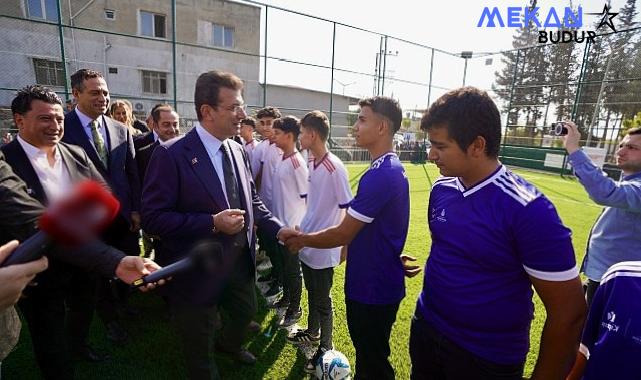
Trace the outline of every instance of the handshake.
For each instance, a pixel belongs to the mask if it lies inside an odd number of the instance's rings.
[[[277,234],[277,238],[280,244],[285,245],[292,254],[296,254],[305,246],[305,237],[306,235],[301,232],[298,226],[293,227],[295,228],[285,227],[281,228]]]

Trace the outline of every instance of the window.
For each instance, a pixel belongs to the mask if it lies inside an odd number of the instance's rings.
[[[152,37],[162,38],[166,38],[166,17],[165,15],[150,13],[151,12],[140,11],[140,31],[141,35]]]
[[[58,22],[57,4],[57,0],[26,0],[27,7],[28,17],[34,19],[42,19],[54,22]]]
[[[115,10],[110,9],[106,9],[104,10],[105,14],[105,19],[110,20],[115,20],[116,16],[115,14]]]
[[[49,86],[65,86],[65,79],[63,66],[62,62],[34,58],[33,60],[36,79],[36,83]]]
[[[142,89],[144,93],[157,94],[167,94],[167,73],[162,72],[148,71],[142,71]]]
[[[212,24],[212,45],[219,47],[233,48],[234,44],[234,28],[213,23]]]

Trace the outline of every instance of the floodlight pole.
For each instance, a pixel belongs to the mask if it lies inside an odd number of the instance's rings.
[[[473,56],[473,52],[471,51],[462,51],[460,56],[465,60],[464,66],[463,81],[462,86],[465,86],[466,80],[466,74],[468,63],[468,59],[472,58]]]

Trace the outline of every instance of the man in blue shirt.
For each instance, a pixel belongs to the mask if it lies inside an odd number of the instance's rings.
[[[574,367],[567,380],[589,380],[608,379],[627,380],[638,379],[641,371],[641,304],[638,300],[641,296],[641,261],[629,261],[616,264],[605,273],[595,294],[585,326],[581,343]]]
[[[353,128],[357,145],[368,150],[373,160],[369,169],[360,179],[357,194],[350,204],[346,214],[339,225],[315,233],[305,234],[286,240],[289,250],[296,253],[303,247],[320,248],[324,249],[348,245],[347,266],[345,280],[345,298],[348,329],[356,352],[355,379],[394,379],[394,371],[388,359],[390,353],[389,338],[400,302],[405,295],[404,272],[401,256],[408,230],[409,218],[409,183],[403,167],[393,149],[393,135],[399,130],[402,118],[401,108],[395,100],[385,97],[375,97],[361,100],[358,120]]]
[[[620,261],[641,260],[641,128],[630,129],[620,143],[616,155],[617,165],[623,172],[623,178],[618,182],[606,176],[579,147],[580,133],[574,123],[567,121],[563,123],[569,131],[564,138],[564,144],[569,154],[569,160],[579,180],[593,201],[600,205],[606,206],[592,228],[582,270],[588,279],[586,297],[589,305],[603,275],[608,268]]]
[[[541,298],[547,313],[542,335],[539,356],[531,379],[563,379],[568,372],[575,356],[586,308],[571,242],[571,231],[564,226],[551,202],[532,185],[503,166],[498,159],[501,136],[500,113],[488,94],[470,86],[450,91],[433,103],[421,120],[421,127],[427,134],[432,145],[428,158],[435,163],[443,176],[433,184],[428,207],[428,220],[432,238],[431,251],[425,268],[424,285],[418,300],[410,336],[410,354],[412,362],[411,379],[521,379],[529,344],[529,332],[534,308],[532,303],[533,287]]]

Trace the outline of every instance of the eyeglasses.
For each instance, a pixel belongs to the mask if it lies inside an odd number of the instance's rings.
[[[247,105],[245,104],[241,105],[233,105],[226,107],[224,107],[225,110],[236,113],[240,113],[241,111],[244,113],[246,113],[247,109]]]

